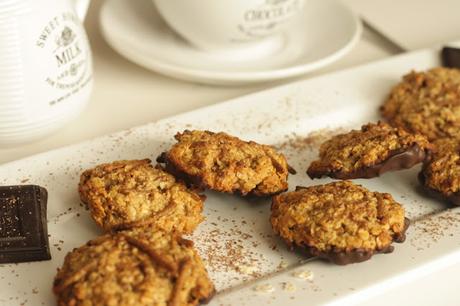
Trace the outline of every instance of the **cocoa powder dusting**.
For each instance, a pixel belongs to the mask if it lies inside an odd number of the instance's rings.
[[[289,134],[284,136],[285,139],[286,140],[274,147],[282,151],[293,151],[297,152],[306,150],[311,151],[317,150],[322,143],[327,140],[333,136],[345,131],[345,128],[328,129],[327,128],[313,131],[309,133],[305,136],[300,135],[296,133]]]
[[[266,259],[255,252],[251,250],[257,247],[259,243],[254,236],[240,230],[236,223],[230,230],[219,229],[216,225],[214,229],[199,234],[193,237],[196,247],[198,248],[207,268],[211,272],[235,272],[240,275],[244,275],[243,279],[256,278],[262,275],[261,271]]]
[[[434,213],[425,216],[415,221],[410,232],[410,243],[419,251],[421,251],[429,248],[440,240],[448,235],[453,237],[452,230],[460,228],[460,211],[449,209],[440,214]]]

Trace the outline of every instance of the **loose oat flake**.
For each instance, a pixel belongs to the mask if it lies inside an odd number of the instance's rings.
[[[285,291],[290,292],[294,292],[296,291],[296,287],[293,283],[287,282],[283,282],[282,285],[282,289]]]
[[[254,291],[262,293],[269,293],[274,292],[275,288],[270,284],[262,284],[260,285],[256,285],[253,289]]]
[[[257,271],[258,270],[257,266],[253,265],[238,265],[237,268],[238,271],[243,274],[250,275]]]
[[[302,271],[294,271],[292,275],[297,278],[299,278],[305,280],[309,280],[309,281],[313,280],[314,276],[314,273],[312,271],[308,270],[304,270]]]

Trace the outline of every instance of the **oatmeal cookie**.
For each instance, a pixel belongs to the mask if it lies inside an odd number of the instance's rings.
[[[80,199],[89,207],[92,217],[100,227],[107,231],[123,229],[150,224],[154,224],[158,227],[168,231],[174,230],[183,233],[191,233],[203,219],[202,213],[204,196],[197,193],[187,188],[184,183],[178,181],[171,175],[158,166],[154,168],[148,159],[116,161],[112,163],[103,164],[82,173],[79,186]]]
[[[453,138],[445,138],[434,142],[435,150],[430,155],[430,157],[426,163],[424,163],[422,170],[419,175],[419,180],[427,191],[431,194],[447,200],[452,204],[460,206],[460,140]]]
[[[285,158],[282,154],[278,153],[271,146],[259,144],[252,141],[247,142],[222,132],[218,133],[196,130],[192,131],[186,130],[175,135],[177,141],[168,152],[163,153],[157,160],[166,164],[166,169],[172,173],[182,178],[193,185],[202,188],[206,188],[222,192],[261,196],[271,195],[287,190],[288,186],[287,180],[289,167]]]
[[[401,129],[392,127],[386,123],[378,122],[377,124],[369,123],[361,127],[361,130],[353,130],[344,134],[337,135],[322,144],[319,151],[319,160],[313,161],[306,172],[312,179],[324,176],[340,179],[369,178],[378,176],[388,171],[392,171],[410,168],[416,164],[424,161],[427,153],[431,148],[431,146],[425,137],[419,134],[410,134]]]
[[[428,137],[430,141],[445,137],[458,137],[460,134],[460,70],[456,69],[438,67],[425,72],[412,72],[404,76],[402,82],[395,86],[391,92],[389,97],[381,109],[383,116],[394,126],[400,127],[412,132],[420,133]]]
[[[348,181],[338,181],[328,184],[309,187],[298,187],[296,191],[284,193],[273,197],[272,211],[270,220],[275,233],[280,235],[291,248],[298,247],[304,250],[308,255],[321,257],[341,265],[368,260],[374,253],[388,253],[393,251],[392,241],[403,242],[405,238],[405,232],[409,223],[405,216],[404,208],[392,198],[391,194],[372,192],[361,186]]]
[[[105,235],[90,241],[85,245],[75,249],[66,255],[63,266],[58,271],[53,284],[53,291],[57,298],[59,306],[71,305],[76,306],[142,306],[192,306],[208,301],[214,293],[214,287],[199,256],[193,247],[193,243],[173,234],[150,228],[137,228]]]

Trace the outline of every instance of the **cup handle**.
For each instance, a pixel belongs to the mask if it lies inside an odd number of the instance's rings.
[[[89,6],[90,0],[72,0],[74,7],[75,10],[77,15],[81,21],[82,22],[83,22],[86,16],[87,11]]]

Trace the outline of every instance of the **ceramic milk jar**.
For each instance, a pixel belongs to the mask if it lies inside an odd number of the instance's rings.
[[[91,53],[82,22],[90,0],[0,0],[0,148],[9,145],[39,138],[61,127],[80,113],[88,102],[92,86],[92,66]]]

